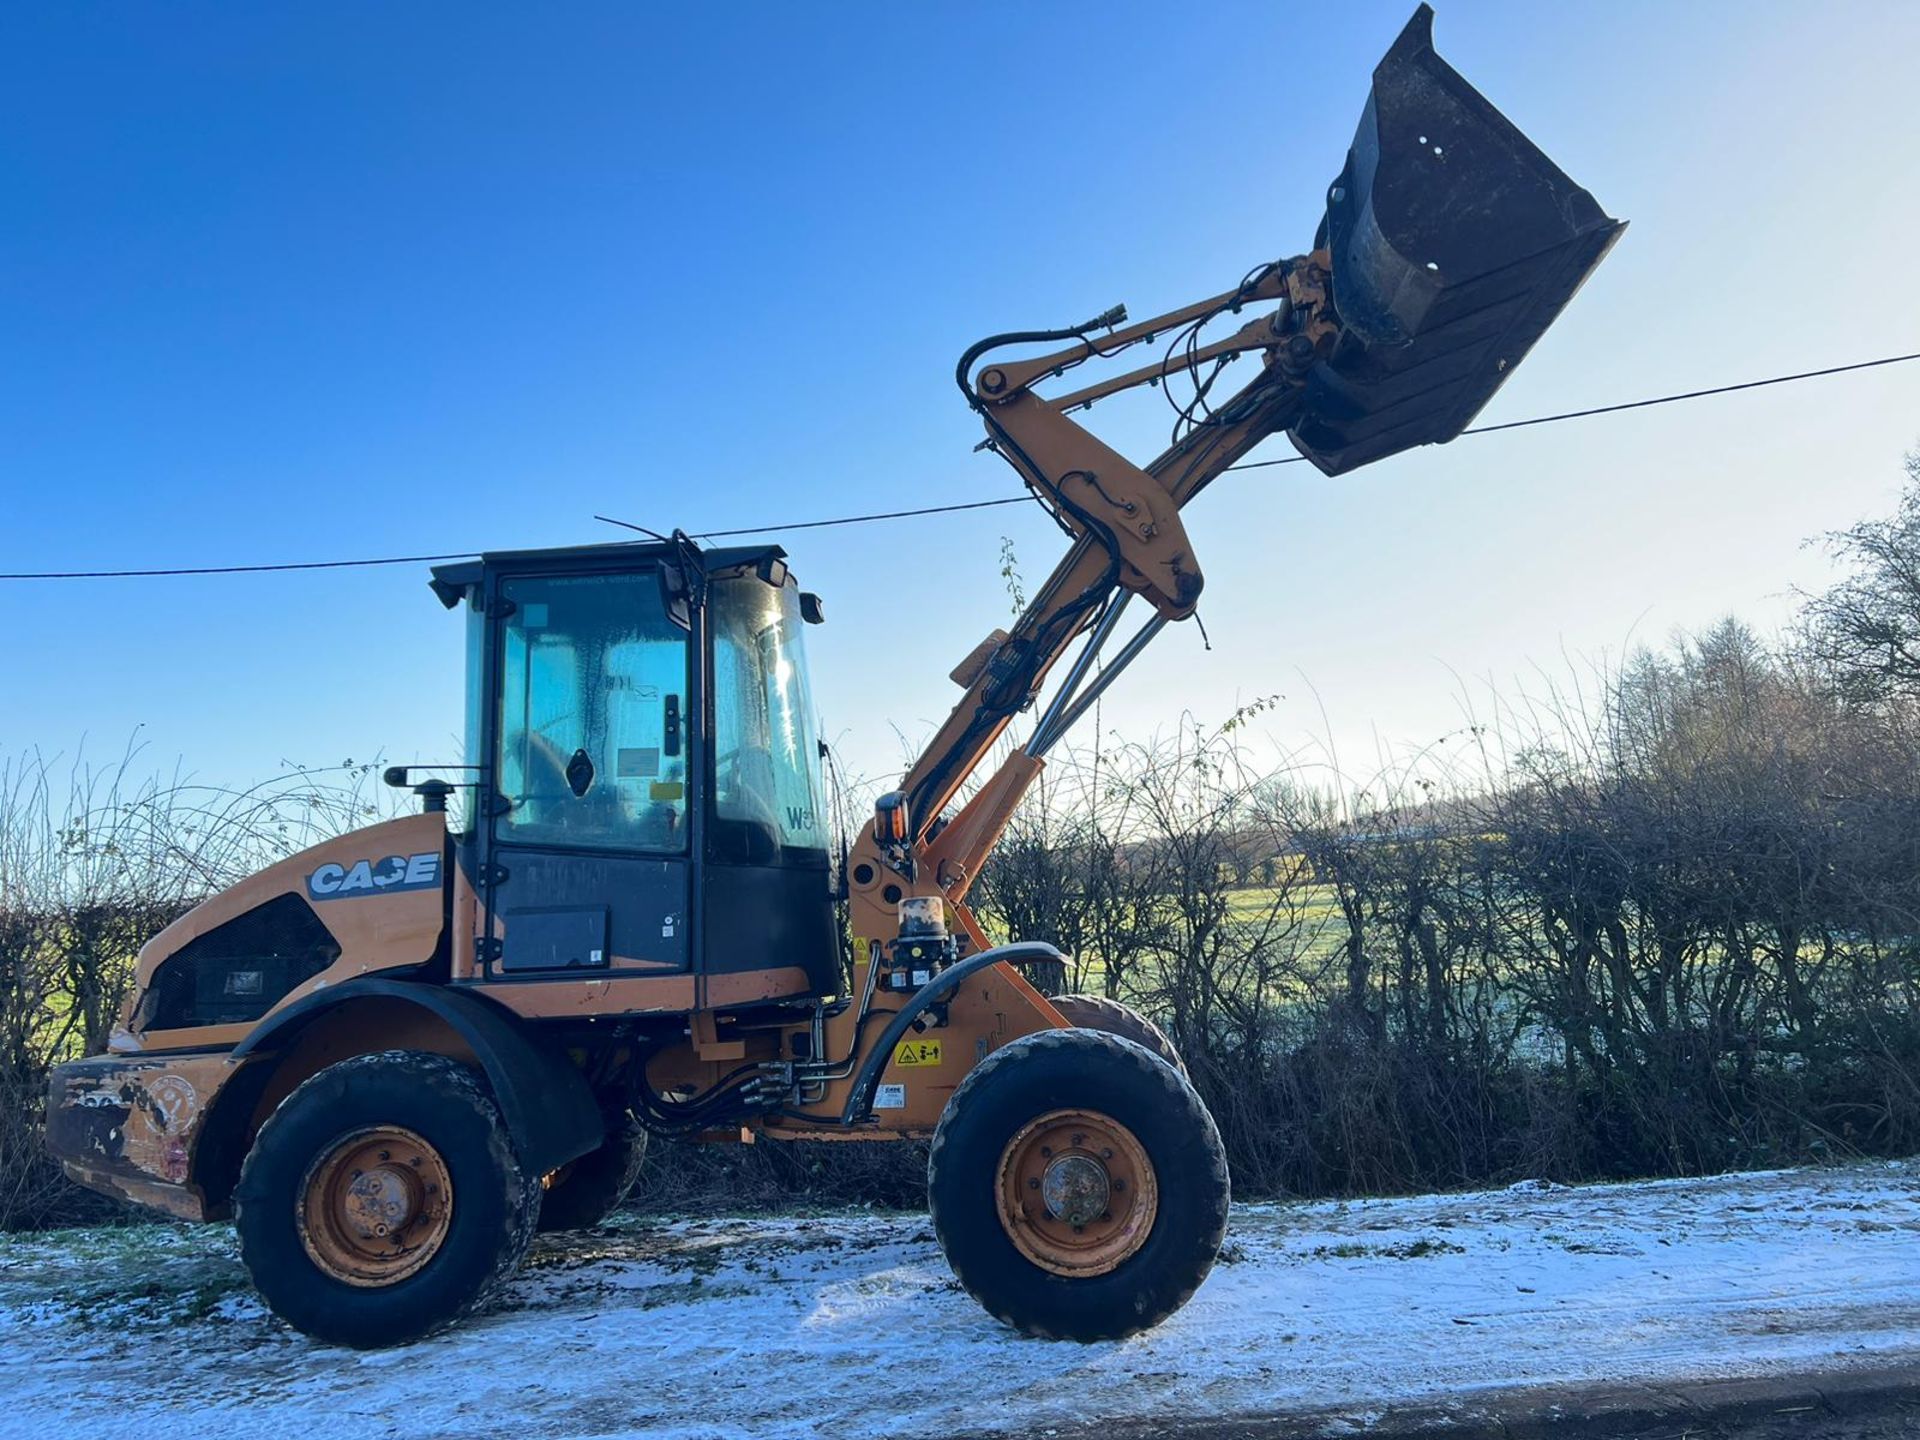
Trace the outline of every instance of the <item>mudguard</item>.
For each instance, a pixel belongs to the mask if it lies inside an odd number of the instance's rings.
[[[1064,954],[1046,942],[1024,941],[978,952],[947,967],[905,1000],[866,1055],[852,1085],[841,1116],[842,1125],[857,1125],[872,1115],[874,1091],[897,1046],[918,1019],[970,977],[999,963],[1017,967],[1038,963],[1064,961]]]
[[[305,1025],[347,1000],[378,997],[420,1005],[455,1029],[480,1061],[523,1166],[542,1175],[598,1147],[605,1139],[605,1122],[590,1086],[567,1056],[489,1000],[441,985],[363,978],[310,995],[264,1022],[231,1053],[235,1062],[261,1050],[273,1050],[293,1040]]]

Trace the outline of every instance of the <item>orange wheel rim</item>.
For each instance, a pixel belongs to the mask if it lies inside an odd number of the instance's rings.
[[[422,1269],[443,1244],[452,1224],[453,1190],[450,1174],[438,1151],[418,1134],[394,1125],[358,1129],[337,1139],[307,1168],[295,1215],[302,1243],[313,1262],[333,1279],[357,1286],[381,1286],[395,1283]]]
[[[1073,1277],[1091,1277],[1111,1272],[1140,1249],[1151,1233],[1158,1208],[1157,1176],[1143,1146],[1128,1127],[1097,1111],[1064,1108],[1038,1116],[1015,1134],[1002,1151],[995,1188],[999,1217],[1008,1237],[1025,1258],[1051,1273]]]

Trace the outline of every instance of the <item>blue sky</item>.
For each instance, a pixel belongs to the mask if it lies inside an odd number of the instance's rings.
[[[989,330],[1072,322],[1121,300],[1139,317],[1227,287],[1255,262],[1305,249],[1379,57],[1413,8],[1411,4],[1231,5],[13,7],[0,35],[0,570],[269,562],[617,539],[594,511],[695,531],[1011,494],[949,379],[957,352]],[[1262,720],[1278,747],[1329,733],[1355,772],[1384,744],[1420,747],[1459,725],[1462,687],[1515,692],[1566,663],[1736,612],[1769,626],[1825,568],[1803,539],[1889,505],[1920,427],[1918,365],[1648,413],[1461,441],[1328,481],[1304,465],[1228,477],[1187,513],[1208,580],[1209,652],[1189,625],[1168,633],[1105,708],[1107,724],[1135,737],[1272,692],[1287,698]],[[1438,49],[1632,229],[1483,419],[1491,421],[1920,348],[1912,75],[1920,9],[1902,5],[1532,5],[1453,0],[1438,7]],[[232,782],[344,758],[451,759],[460,711],[460,635],[412,567],[341,574],[0,585],[12,637],[0,697],[0,751],[117,751],[137,726],[155,766]],[[946,672],[1008,610],[997,572],[1003,535],[1037,581],[1063,544],[1039,512],[1012,509],[791,536],[794,568],[826,597],[831,623],[810,635],[827,729],[861,770],[885,771],[952,703]],[[1096,429],[1142,459],[1162,443],[1163,401],[1096,410]]]

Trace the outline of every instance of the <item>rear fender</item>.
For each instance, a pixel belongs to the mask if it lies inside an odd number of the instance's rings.
[[[486,1076],[524,1167],[542,1175],[598,1147],[605,1138],[605,1121],[589,1084],[563,1051],[489,1001],[445,986],[370,978],[351,982],[307,997],[267,1020],[233,1051],[234,1060],[290,1051],[312,1027],[342,1006],[365,1000],[416,1008],[451,1030]]]

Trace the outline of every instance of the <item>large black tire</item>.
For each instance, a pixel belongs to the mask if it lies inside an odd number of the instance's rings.
[[[240,1252],[254,1283],[275,1313],[292,1326],[320,1340],[362,1348],[397,1345],[443,1329],[485,1302],[524,1258],[539,1218],[540,1179],[523,1171],[497,1107],[472,1069],[442,1055],[390,1050],[349,1059],[313,1075],[286,1098],[263,1126],[244,1164],[235,1197]],[[363,1136],[405,1133],[423,1142],[447,1178],[450,1194],[434,1247],[418,1268],[392,1279],[346,1279],[316,1258],[313,1195],[323,1193],[314,1180]]]
[[[1064,958],[1031,961],[1019,967],[1024,978],[1044,996],[1065,990],[1068,983],[1067,963]]]
[[[1213,1120],[1185,1077],[1143,1047],[1118,1036],[1084,1028],[1029,1034],[1002,1047],[973,1069],[951,1098],[935,1133],[929,1161],[929,1197],[936,1233],[958,1280],[989,1313],[1026,1334],[1086,1342],[1121,1338],[1152,1327],[1181,1307],[1207,1276],[1225,1235],[1230,1187],[1224,1151]],[[1092,1115],[1125,1128],[1149,1161],[1158,1200],[1143,1242],[1103,1272],[1065,1273],[1034,1258],[1031,1238],[1017,1243],[1012,1222],[1003,1217],[1003,1185],[1026,1195],[1011,1156],[1056,1114]]]
[[[636,1123],[627,1121],[597,1149],[571,1162],[546,1177],[537,1230],[543,1233],[589,1229],[603,1221],[618,1208],[636,1183],[646,1155],[648,1133]]]
[[[1049,1001],[1073,1027],[1100,1030],[1131,1040],[1159,1056],[1183,1075],[1188,1075],[1187,1067],[1170,1038],[1154,1022],[1122,1003],[1103,996],[1081,994],[1049,996]]]

